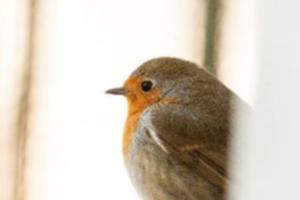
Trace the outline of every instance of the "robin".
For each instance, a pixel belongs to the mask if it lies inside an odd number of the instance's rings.
[[[232,101],[242,101],[208,72],[200,68],[196,64],[176,58],[157,58],[146,62],[136,69],[121,88],[117,88],[106,91],[106,93],[125,96],[128,101],[128,115],[125,126],[123,140],[123,151],[125,164],[132,182],[140,196],[147,200],[221,200],[226,198],[226,188],[229,182],[227,173],[230,131],[231,114],[234,108]]]

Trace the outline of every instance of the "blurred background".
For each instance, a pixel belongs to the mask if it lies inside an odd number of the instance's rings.
[[[125,1],[83,0],[0,0],[0,200],[71,200],[88,199],[138,199],[128,180],[121,155],[121,145],[122,131],[127,109],[126,100],[105,95],[104,91],[115,86],[120,86],[134,68],[146,60],[160,56],[175,56],[195,62],[213,73],[225,84],[251,105],[255,105],[258,77],[265,80],[266,74],[276,74],[276,67],[259,75],[261,64],[268,66],[277,63],[270,59],[269,49],[281,47],[284,43],[273,43],[279,38],[286,38],[286,32],[276,35],[270,40],[269,35],[259,34],[261,30],[271,32],[278,28],[270,16],[277,18],[271,12],[264,15],[263,27],[258,24],[262,12],[253,0],[185,0],[129,0]],[[285,105],[283,100],[272,107],[275,91],[271,88],[276,85],[278,77],[274,75],[274,82],[266,81],[257,97],[259,108],[269,108],[258,115],[268,112],[279,105]],[[238,168],[241,173],[252,174],[247,180],[254,180],[256,167],[244,168],[247,162],[257,162],[255,153],[254,159],[241,159],[245,162]],[[255,144],[259,138],[254,138],[240,156],[253,158],[251,152],[256,147],[265,148],[263,143]],[[239,185],[251,198],[252,185],[248,182]],[[257,121],[253,120],[248,123],[242,123],[241,130]],[[266,94],[269,101],[259,101],[261,94]],[[278,11],[280,6],[276,2],[271,9]],[[271,55],[276,59],[280,52]],[[267,4],[263,4],[262,10],[266,10]],[[277,20],[278,23],[285,24],[284,20]],[[255,130],[256,136],[261,135],[259,131]],[[292,41],[284,47],[290,48]],[[235,198],[241,199],[237,191]],[[258,42],[262,38],[266,43]],[[282,16],[277,12],[278,19]],[[284,73],[279,70],[277,74]]]

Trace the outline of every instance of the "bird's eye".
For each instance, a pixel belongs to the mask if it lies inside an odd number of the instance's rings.
[[[153,83],[150,81],[144,81],[141,83],[141,87],[144,92],[147,92],[151,90],[153,86]]]

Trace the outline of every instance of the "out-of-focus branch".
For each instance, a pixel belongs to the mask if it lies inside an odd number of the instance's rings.
[[[14,200],[25,200],[26,196],[26,164],[27,146],[27,142],[29,135],[29,126],[31,105],[33,80],[34,64],[35,41],[36,31],[36,20],[38,5],[38,0],[28,0],[28,9],[27,13],[28,19],[27,37],[25,47],[25,56],[22,75],[21,84],[21,91],[19,99],[18,107],[17,122],[15,131],[16,141],[16,151],[15,174],[15,183]]]
[[[206,17],[206,38],[205,51],[204,66],[206,66],[209,71],[215,74],[217,70],[218,51],[219,47],[219,39],[221,27],[222,25],[220,21],[220,17],[222,13],[222,0],[208,0],[206,1],[207,9],[206,7],[207,12]]]

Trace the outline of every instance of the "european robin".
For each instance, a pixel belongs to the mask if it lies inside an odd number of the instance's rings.
[[[124,95],[128,101],[128,115],[125,126],[123,140],[123,151],[125,164],[132,182],[140,196],[147,200],[216,200],[225,199],[228,182],[227,168],[230,132],[230,125],[233,101],[242,101],[213,76],[205,70],[190,62],[175,58],[156,58],[144,63],[133,72],[121,88],[114,88],[105,92],[117,95]]]

